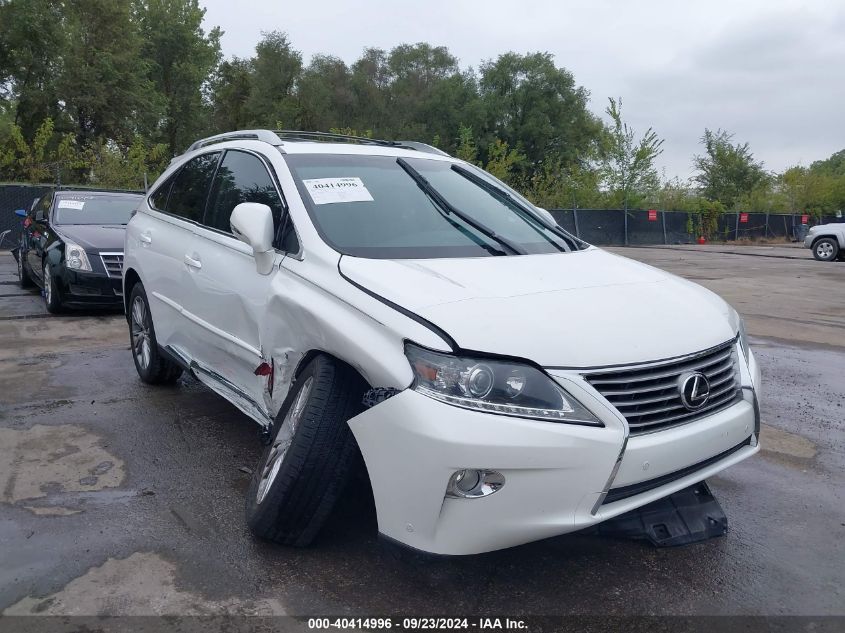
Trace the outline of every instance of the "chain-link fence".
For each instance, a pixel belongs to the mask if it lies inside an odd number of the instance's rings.
[[[623,210],[595,209],[551,209],[551,213],[563,228],[590,243],[598,245],[638,245],[695,243],[699,236],[694,233],[697,214],[684,212],[645,210],[629,210],[626,215]],[[729,213],[719,216],[715,233],[711,238],[728,241],[747,239],[777,239],[802,240],[809,226],[820,224],[845,221],[842,217],[828,216],[816,217],[800,214]]]
[[[696,213],[646,210],[629,210],[627,214],[617,209],[551,209],[551,213],[563,228],[590,243],[598,245],[637,245],[694,243],[698,236],[690,232]],[[819,219],[798,214],[726,213],[718,218],[717,238],[726,240],[772,238],[802,239],[808,227],[819,223],[842,222],[843,218],[824,216]],[[14,214],[17,209],[30,209],[32,202],[51,189],[51,185],[0,184],[0,232],[10,230],[0,245],[0,249],[11,249],[18,243],[22,219]],[[808,224],[802,222],[806,217]]]

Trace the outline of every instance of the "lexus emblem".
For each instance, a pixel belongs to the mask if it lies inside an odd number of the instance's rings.
[[[684,406],[691,411],[696,410],[705,405],[710,396],[710,384],[706,377],[700,372],[686,372],[679,377],[678,384],[678,389],[681,400]]]

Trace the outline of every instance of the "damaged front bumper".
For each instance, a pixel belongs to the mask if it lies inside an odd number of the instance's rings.
[[[610,405],[601,401],[585,382],[567,378],[566,389],[594,412],[605,425],[600,428],[530,420],[466,410],[439,402],[412,390],[405,390],[369,409],[348,422],[363,453],[373,490],[380,533],[392,540],[427,553],[450,555],[477,554],[587,528],[690,486],[758,452],[759,416],[755,385],[759,385],[759,372],[753,360],[743,371],[743,398],[729,407],[690,423],[661,432],[628,438],[627,422]],[[457,498],[447,494],[451,477],[463,468],[500,472],[506,483],[494,493],[480,498]],[[635,485],[633,495],[613,493]]]

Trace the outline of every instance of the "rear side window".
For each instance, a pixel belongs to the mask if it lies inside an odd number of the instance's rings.
[[[196,157],[184,165],[173,181],[166,207],[166,212],[192,221],[201,222],[204,211],[209,189],[220,154],[220,152],[215,152]]]
[[[257,156],[244,152],[229,150],[225,154],[216,176],[208,209],[205,217],[204,224],[224,232],[231,233],[230,217],[234,207],[243,202],[256,202],[269,206],[273,215],[275,229],[278,233],[283,216],[283,206],[273,180],[263,162]]]
[[[166,211],[167,201],[175,176],[171,176],[154,192],[150,198],[150,202],[154,208],[160,211]]]

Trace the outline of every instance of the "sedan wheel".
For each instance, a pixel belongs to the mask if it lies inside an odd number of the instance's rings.
[[[43,290],[46,307],[48,312],[55,314],[61,312],[61,300],[58,289],[55,287],[55,283],[49,263],[45,263],[43,270]]]

